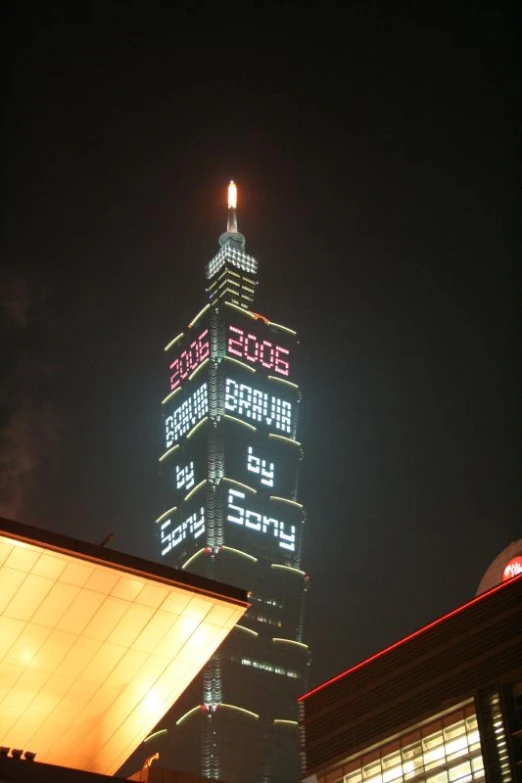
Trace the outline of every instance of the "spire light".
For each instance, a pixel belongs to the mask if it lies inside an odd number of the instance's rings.
[[[237,209],[237,188],[233,180],[231,180],[228,187],[228,209]]]

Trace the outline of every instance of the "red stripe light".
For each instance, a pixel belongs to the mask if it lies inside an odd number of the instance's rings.
[[[297,698],[299,702],[303,701],[314,694],[324,689],[335,682],[351,674],[371,662],[380,658],[398,647],[415,638],[431,628],[438,626],[446,620],[461,613],[469,607],[481,601],[486,597],[501,590],[516,581],[522,579],[522,574],[512,578],[507,582],[502,583],[492,588],[430,623],[371,656],[337,675]]]

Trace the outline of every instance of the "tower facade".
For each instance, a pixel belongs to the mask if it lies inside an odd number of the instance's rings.
[[[250,590],[251,608],[161,726],[162,764],[228,783],[297,783],[300,777],[297,696],[305,690],[310,656],[303,638],[304,599],[308,582],[301,560],[305,516],[298,494],[302,452],[297,430],[300,393],[297,381],[298,343],[295,331],[252,310],[257,282],[258,262],[245,252],[245,237],[237,230],[236,187],[230,183],[227,230],[219,239],[220,250],[206,265],[207,303],[189,325],[166,346],[168,385],[163,404],[165,448],[160,460],[168,504],[155,523],[163,559],[172,566]]]

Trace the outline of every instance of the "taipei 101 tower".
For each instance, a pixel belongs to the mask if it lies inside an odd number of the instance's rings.
[[[218,253],[205,265],[207,303],[165,348],[164,441],[160,464],[166,500],[155,525],[163,561],[172,566],[250,590],[250,608],[203,671],[161,723],[146,747],[160,752],[161,765],[229,783],[297,783],[301,776],[296,698],[306,690],[310,655],[303,637],[303,612],[308,580],[301,563],[305,515],[299,499],[299,473],[302,451],[298,435],[298,415],[301,396],[298,381],[298,344],[295,331],[254,310],[259,262],[245,252],[245,238],[238,228],[236,185],[229,183],[227,231],[220,236]],[[216,625],[226,619],[216,615]]]

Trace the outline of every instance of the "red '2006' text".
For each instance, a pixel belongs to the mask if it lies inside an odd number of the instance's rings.
[[[258,363],[266,369],[271,370],[284,376],[289,376],[290,368],[288,359],[289,355],[289,350],[266,340],[262,340],[255,335],[245,331],[233,325],[228,325],[227,354],[238,357],[245,361],[254,364]]]
[[[169,366],[172,373],[170,377],[170,388],[173,392],[180,384],[184,380],[208,357],[210,351],[208,329],[205,329],[180,355]]]

